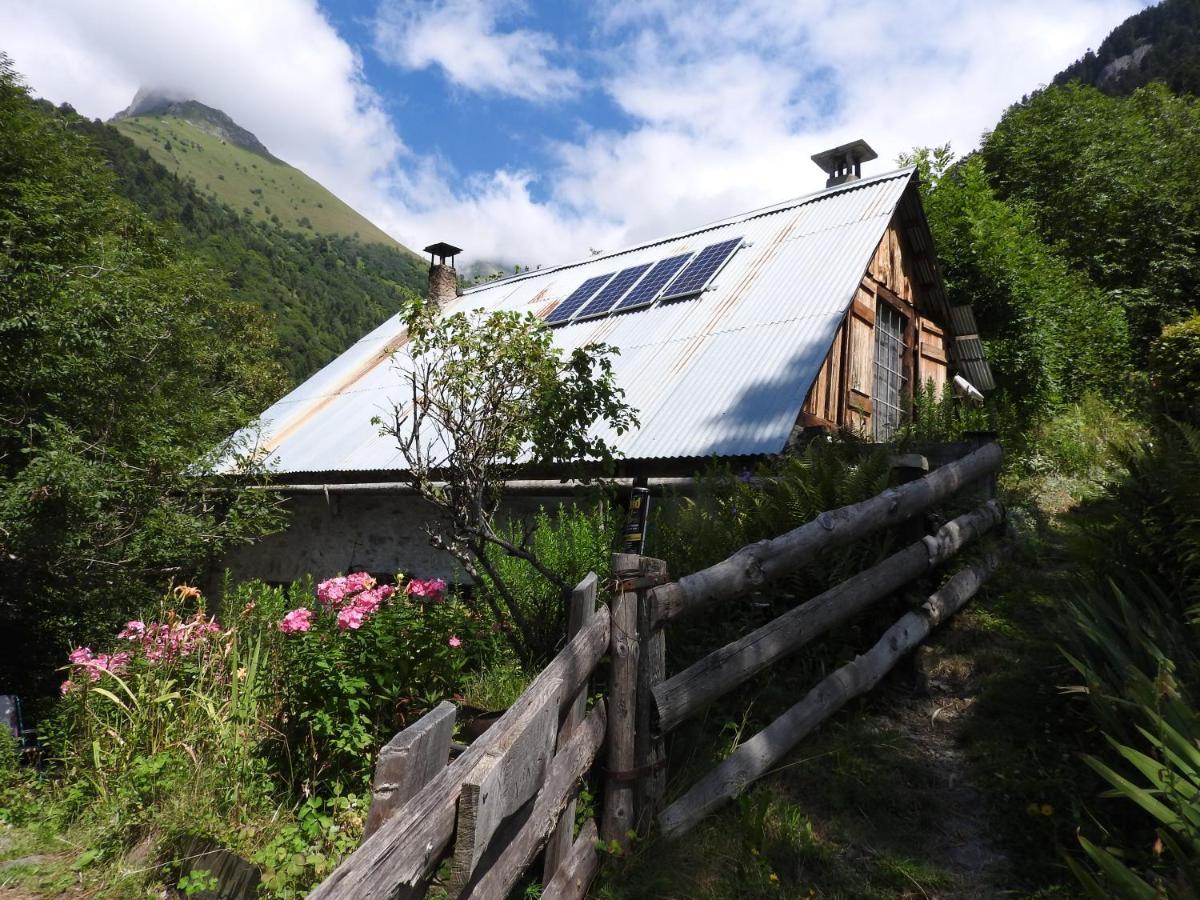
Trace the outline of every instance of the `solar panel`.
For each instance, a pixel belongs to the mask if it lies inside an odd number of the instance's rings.
[[[616,307],[614,311],[619,312],[648,305],[656,299],[660,291],[683,266],[691,256],[689,252],[658,261],[649,272]]]
[[[587,280],[556,307],[548,317],[545,322],[553,324],[565,322],[577,310],[584,304],[612,277],[612,272],[604,275],[591,278]]]
[[[651,267],[651,263],[646,263],[621,270],[581,311],[576,319],[581,319],[603,314],[608,312],[612,307],[641,276]]]
[[[722,266],[740,245],[743,238],[740,237],[705,247],[685,270],[681,272],[667,288],[662,296],[664,300],[694,295],[703,291]]]

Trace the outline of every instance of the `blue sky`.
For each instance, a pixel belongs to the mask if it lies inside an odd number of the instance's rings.
[[[0,0],[0,43],[36,93],[104,119],[125,106],[139,86],[169,87],[223,109],[261,138],[273,152],[308,172],[411,247],[446,239],[467,249],[466,258],[547,264],[679,230],[817,189],[824,178],[807,157],[815,152],[862,136],[881,153],[869,171],[886,171],[907,148],[948,142],[965,153],[1010,103],[1031,92],[1147,2],[1143,0],[807,0],[268,0],[38,0]]]

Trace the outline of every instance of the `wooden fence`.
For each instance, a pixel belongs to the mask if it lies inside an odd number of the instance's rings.
[[[583,898],[598,868],[597,839],[626,844],[631,833],[655,820],[664,834],[678,837],[756,780],[846,702],[870,690],[941,621],[961,608],[998,567],[1001,555],[995,548],[953,576],[918,609],[902,616],[871,649],[823,679],[806,696],[663,809],[666,769],[664,737],[689,717],[822,634],[847,621],[957,554],[965,545],[1001,524],[1005,513],[994,496],[994,478],[1002,459],[999,444],[985,443],[953,462],[862,502],[832,510],[779,537],[747,546],[718,564],[671,582],[663,561],[629,554],[613,554],[613,607],[596,606],[599,585],[593,573],[576,588],[570,601],[568,644],[535,679],[515,704],[456,759],[449,761],[456,707],[445,702],[384,746],[379,758],[364,841],[310,896],[321,898],[420,898],[444,860],[449,859],[448,896],[501,900],[543,853],[543,898]],[[992,485],[978,506],[870,567],[667,678],[665,670],[666,629],[672,621],[744,596],[796,571],[822,554],[878,530],[904,524],[975,484]],[[577,785],[594,764],[604,744],[602,821],[587,820],[575,835]],[[589,681],[603,658],[611,659],[607,694],[587,708]]]

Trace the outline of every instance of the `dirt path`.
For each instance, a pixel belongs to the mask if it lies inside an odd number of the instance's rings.
[[[1010,862],[998,845],[990,827],[982,793],[972,782],[972,773],[962,745],[962,724],[974,701],[968,679],[948,677],[958,659],[940,657],[936,648],[929,648],[919,656],[919,663],[930,667],[932,671],[918,673],[918,687],[910,692],[897,691],[897,703],[886,717],[887,726],[904,737],[929,766],[937,791],[930,799],[940,825],[924,836],[927,857],[952,875],[958,884],[951,888],[923,889],[921,893],[930,898],[984,898],[1008,895]]]

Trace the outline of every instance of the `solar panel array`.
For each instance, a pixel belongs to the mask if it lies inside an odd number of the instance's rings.
[[[702,291],[742,242],[740,237],[708,246],[697,255],[684,271],[679,274],[664,291],[662,299],[666,300],[685,297]]]
[[[624,311],[648,305],[654,301],[663,288],[685,264],[690,257],[691,253],[685,253],[659,261],[653,268],[616,307],[616,311]]]
[[[607,313],[613,306],[651,266],[650,262],[625,269],[612,278],[587,306],[580,311],[577,320]]]
[[[556,307],[546,320],[550,324],[560,324],[648,306],[658,300],[678,299],[702,293],[743,241],[739,237],[706,247],[697,254],[683,253],[656,262],[636,265],[614,274],[610,273],[588,279]]]
[[[612,277],[612,273],[588,279],[562,302],[547,318],[548,323],[557,323],[566,321],[584,304]]]

